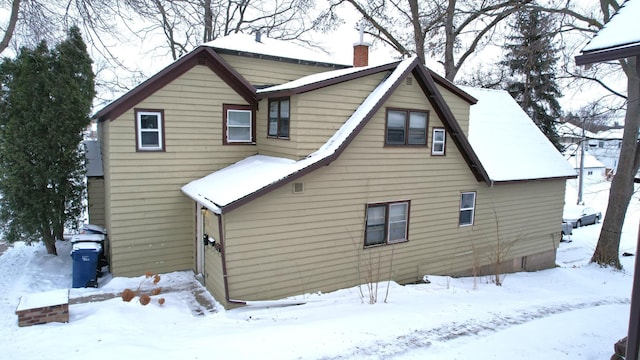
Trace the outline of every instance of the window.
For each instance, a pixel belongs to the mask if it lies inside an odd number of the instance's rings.
[[[473,225],[474,220],[475,202],[476,192],[465,192],[461,194],[460,205],[459,224],[460,226]]]
[[[445,129],[443,128],[433,128],[432,145],[432,155],[444,155],[445,153]]]
[[[409,209],[409,202],[395,202],[397,203],[374,204],[367,205],[365,243],[365,247],[379,245],[388,244],[407,241]]]
[[[268,137],[289,138],[290,110],[290,101],[288,97],[283,99],[277,99],[269,100],[269,109],[268,132]]]
[[[598,147],[600,148],[604,148],[604,141],[599,141],[598,143]]]
[[[252,108],[246,105],[228,105],[223,105],[224,117],[224,144],[243,143],[255,144],[255,127],[254,114]]]
[[[426,131],[427,125],[428,113],[421,111],[395,110],[387,110],[386,135],[385,143],[388,145],[426,145],[427,141]]]
[[[163,117],[163,110],[140,110],[136,109],[136,133],[137,151],[164,151]]]

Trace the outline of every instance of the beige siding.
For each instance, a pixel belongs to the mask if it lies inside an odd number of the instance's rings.
[[[265,155],[280,156],[296,159],[303,158],[317,150],[335,133],[354,112],[364,100],[381,82],[388,73],[381,73],[319,89],[315,91],[291,96],[290,140],[266,138],[267,134],[268,112],[268,100],[264,99],[264,105],[260,107],[260,111],[257,116],[258,122],[257,126],[260,152]]]
[[[559,223],[564,195],[564,180],[499,185],[489,188],[486,184],[476,182],[457,148],[449,141],[445,157],[431,157],[429,148],[387,148],[383,147],[386,107],[405,107],[416,109],[432,110],[417,86],[402,85],[338,160],[299,179],[305,185],[303,194],[293,194],[290,183],[225,215],[226,253],[230,296],[235,299],[250,300],[276,298],[318,290],[329,291],[366,282],[391,278],[400,282],[416,281],[426,274],[458,273],[491,263],[491,254],[498,246],[511,245],[504,257],[508,259],[555,250],[559,236]],[[410,200],[409,242],[363,250],[363,231],[366,203]],[[458,227],[460,195],[462,191],[477,191],[476,221],[474,226]],[[430,112],[429,127],[443,125],[434,112]]]
[[[244,100],[236,94],[209,69],[203,66],[197,66],[135,106],[142,109],[164,109],[165,152],[136,152],[135,135],[135,114],[133,108],[104,126],[106,139],[103,152],[105,159],[105,183],[108,196],[106,217],[109,224],[112,256],[112,272],[117,276],[139,275],[147,271],[164,272],[194,268],[195,220],[193,202],[182,193],[180,188],[187,183],[233,163],[256,152],[256,145],[223,145],[222,104],[247,104]]]
[[[88,203],[89,223],[105,227],[105,197],[104,178],[89,178],[87,181],[87,191]]]
[[[255,86],[274,85],[292,81],[307,75],[322,72],[333,69],[325,66],[317,66],[307,65],[263,59],[223,54],[222,58],[244,77],[250,83]]]
[[[438,89],[443,96],[446,102],[463,131],[468,138],[469,132],[469,120],[470,104],[465,100],[461,98],[457,95],[453,93],[448,91],[444,87],[437,85]]]

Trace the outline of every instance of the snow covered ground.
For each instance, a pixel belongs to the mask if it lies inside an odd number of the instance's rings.
[[[374,305],[363,304],[358,287],[325,294],[308,294],[300,297],[310,300],[306,305],[275,308],[248,307],[198,316],[192,314],[192,300],[188,290],[162,294],[166,301],[162,306],[155,302],[143,307],[135,300],[127,304],[119,298],[70,306],[70,323],[56,323],[18,328],[15,310],[22,295],[71,287],[71,265],[68,243],[58,243],[59,257],[47,256],[43,245],[29,246],[18,243],[0,258],[0,359],[98,359],[124,356],[128,358],[181,359],[221,358],[228,359],[473,359],[609,359],[615,342],[627,334],[634,257],[622,257],[624,271],[617,271],[588,264],[601,227],[599,224],[575,229],[570,243],[560,243],[556,268],[538,272],[507,275],[502,287],[494,286],[488,277],[451,279],[446,277],[430,277],[431,284],[403,286],[391,283],[387,303],[383,302],[386,283],[379,290],[380,302]],[[628,211],[620,251],[635,253],[640,215],[640,196],[635,194]],[[139,287],[142,278],[113,278],[99,289],[72,289],[72,297]],[[590,184],[584,194],[585,203],[605,213],[609,183]],[[188,272],[162,274],[161,286],[175,285],[191,277]],[[576,198],[575,181],[569,181],[567,187],[567,203],[574,203]]]

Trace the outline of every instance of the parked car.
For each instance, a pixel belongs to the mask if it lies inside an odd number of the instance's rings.
[[[566,222],[571,223],[573,228],[576,228],[585,225],[595,224],[599,222],[602,217],[601,212],[589,207],[581,206],[565,206],[563,216],[563,223]]]

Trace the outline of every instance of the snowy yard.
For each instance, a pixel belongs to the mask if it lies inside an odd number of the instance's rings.
[[[574,229],[572,241],[560,243],[556,268],[538,272],[507,275],[501,288],[493,285],[488,277],[454,279],[443,277],[430,277],[431,284],[402,286],[391,283],[387,302],[370,305],[362,302],[358,287],[325,294],[309,294],[299,297],[310,301],[305,305],[275,308],[248,307],[227,311],[218,306],[219,311],[201,316],[192,315],[193,299],[188,291],[165,292],[166,303],[161,307],[156,301],[144,307],[135,300],[127,304],[119,298],[70,306],[70,323],[56,323],[20,328],[15,313],[21,295],[71,287],[71,261],[68,243],[58,243],[59,257],[46,256],[43,245],[29,246],[19,243],[0,257],[0,359],[97,359],[118,357],[156,359],[180,358],[187,359],[219,358],[224,359],[509,359],[608,359],[612,353],[614,342],[626,335],[627,329],[634,257],[621,257],[624,269],[620,272],[587,264],[598,237],[601,224]],[[620,251],[635,253],[640,215],[639,195],[635,194],[628,211]],[[113,278],[99,289],[72,289],[71,297],[138,287],[142,278]],[[609,183],[590,184],[584,195],[585,203],[605,213]],[[191,277],[188,272],[162,274],[161,286],[175,285]],[[574,203],[576,198],[575,179],[567,184],[567,203]],[[379,299],[384,299],[386,288],[379,289]]]

